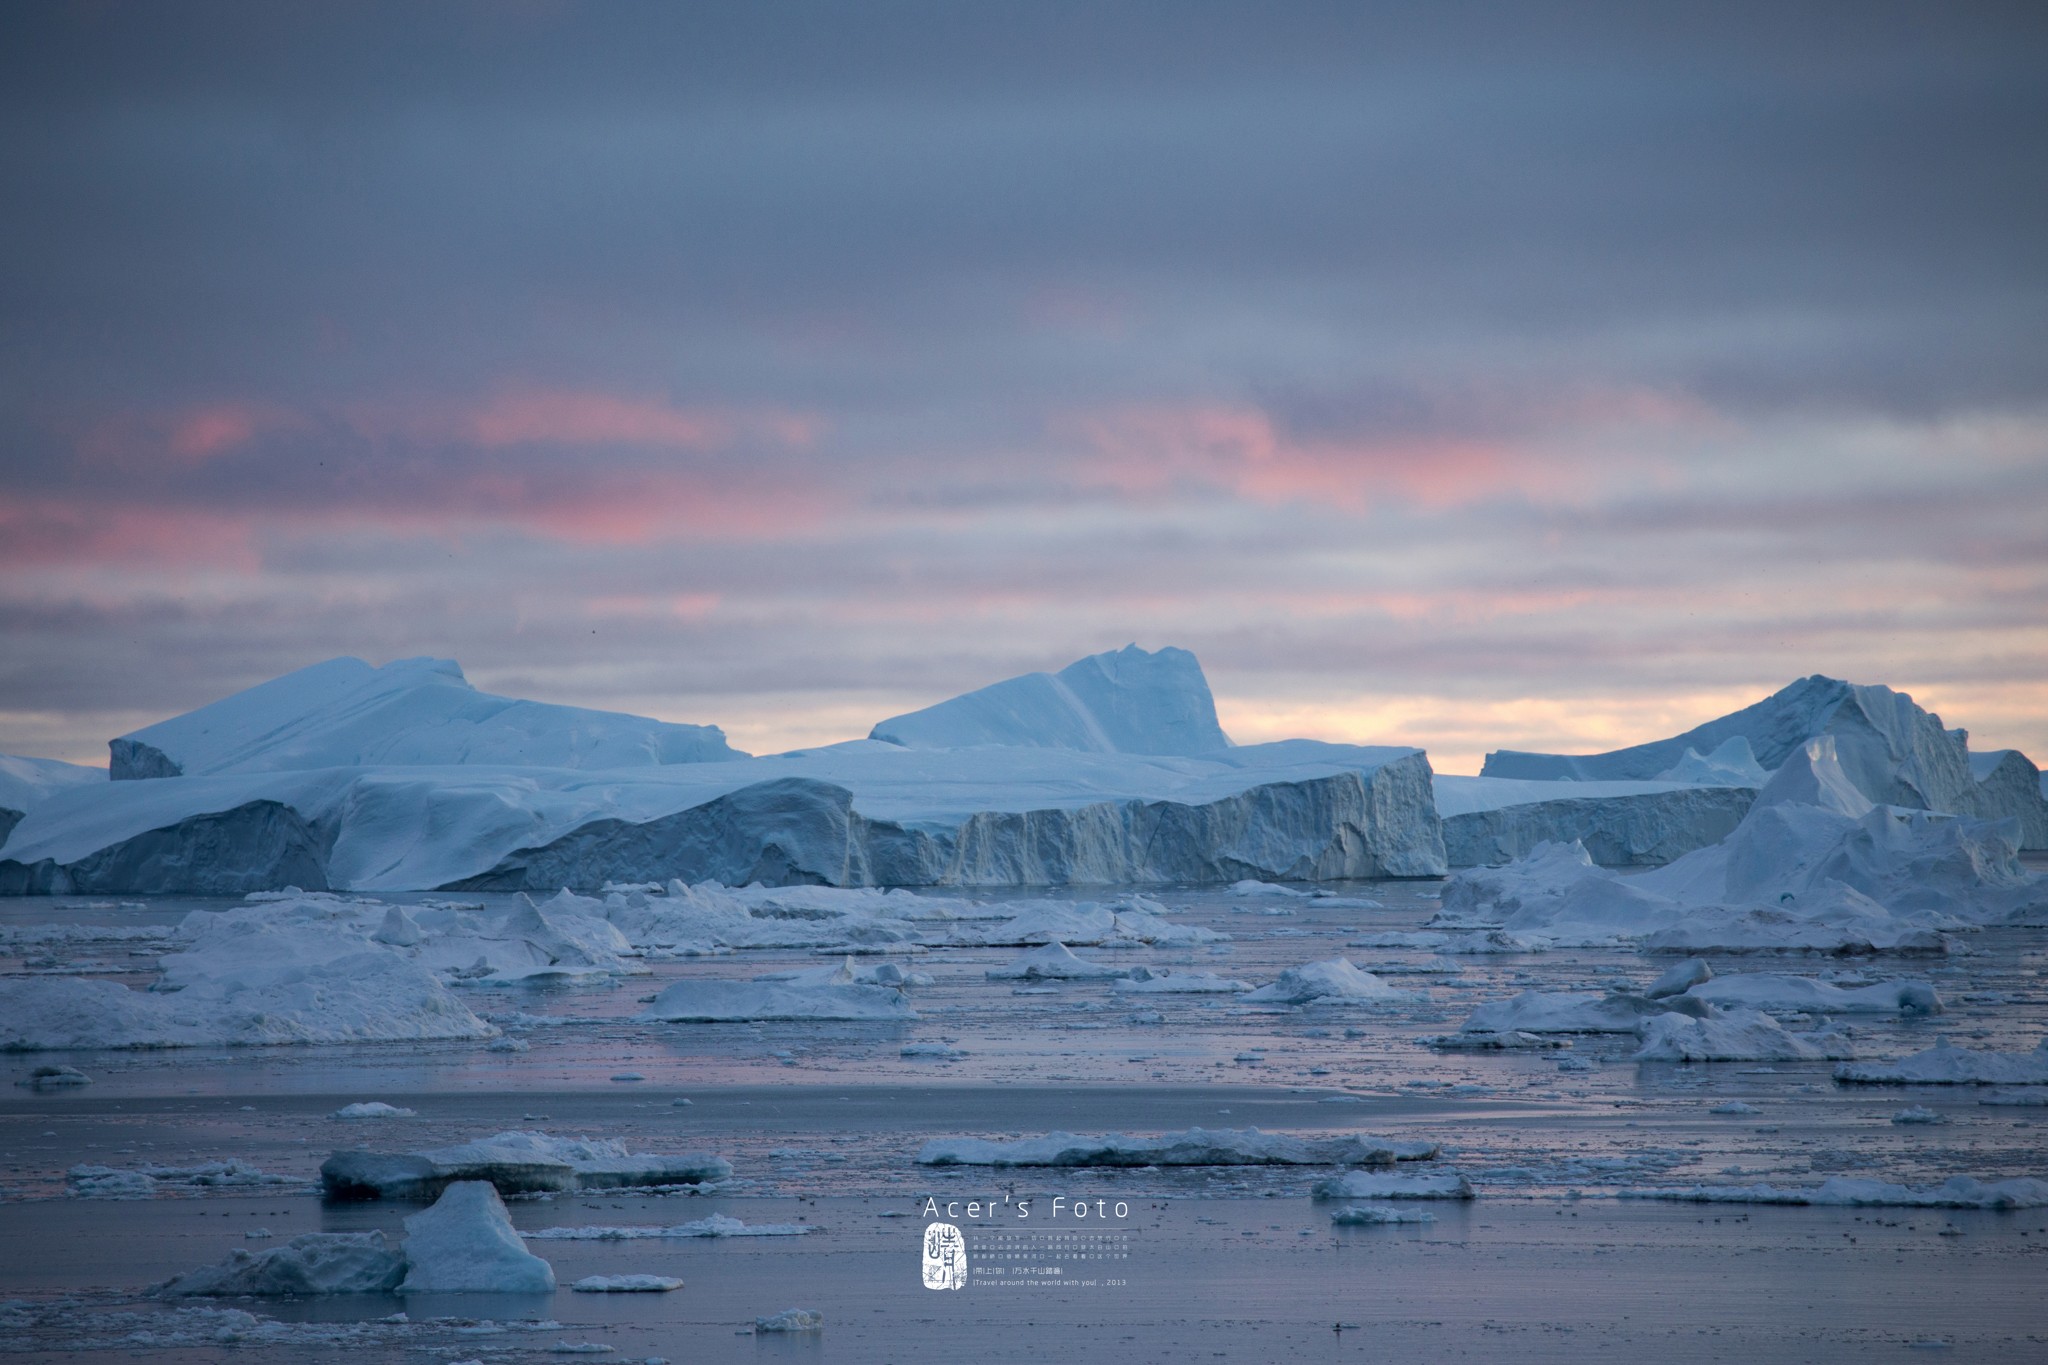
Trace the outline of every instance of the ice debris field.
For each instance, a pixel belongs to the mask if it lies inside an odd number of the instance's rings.
[[[2040,1360],[2048,1347],[2037,1294],[2048,1238],[2048,804],[2025,755],[1981,752],[1900,693],[1815,677],[1686,734],[1602,756],[1495,753],[1480,777],[1436,775],[1419,749],[1228,742],[1193,655],[1129,648],[877,723],[868,739],[764,759],[735,753],[716,730],[489,696],[444,661],[329,662],[113,741],[110,771],[0,758],[0,1113],[0,1356],[297,1360],[755,1359],[796,1350],[827,1360],[1484,1358],[1853,1360],[1916,1348],[1973,1360]],[[919,1269],[926,1227],[960,1228],[965,1293],[933,1295]],[[974,1270],[1056,1252],[1067,1264],[1026,1283]],[[1115,1253],[1073,1239],[1014,1250],[1022,1234],[1116,1234]]]

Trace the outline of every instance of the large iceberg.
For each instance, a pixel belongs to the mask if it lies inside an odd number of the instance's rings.
[[[0,862],[0,894],[150,893],[235,894],[286,887],[371,890],[596,888],[608,882],[705,881],[843,886],[1173,884],[1441,875],[1445,866],[1427,759],[1419,750],[1291,742],[1226,749],[1199,759],[1013,747],[922,751],[870,740],[768,758],[597,771],[481,766],[354,768],[225,774],[67,789],[40,803],[17,827]]]
[[[725,760],[739,757],[716,727],[670,723],[618,713],[500,697],[475,690],[453,660],[412,657],[376,668],[357,658],[338,658],[304,668],[109,742],[113,780],[377,765],[483,764],[598,769]]]
[[[1969,753],[1970,772],[1978,787],[1980,809],[1987,815],[2010,817],[2020,822],[2020,848],[2030,850],[2048,849],[2048,779],[2024,753],[2013,749]]]
[[[1063,748],[1102,753],[1200,755],[1231,746],[1218,723],[1212,695],[1194,654],[1170,646],[1150,653],[1133,644],[1121,650],[1088,656],[1056,673],[1033,673],[1006,680],[914,712],[884,720],[873,727],[869,738],[914,748],[954,748],[991,745]]]
[[[1502,750],[1487,755],[1481,776],[1571,782],[1641,781],[1750,768],[1776,770],[1812,739],[1831,738],[1845,777],[1870,803],[1995,819],[2021,820],[2020,847],[2048,847],[2048,812],[2038,792],[2025,789],[2024,755],[2010,772],[1991,780],[2004,758],[1992,754],[1980,765],[1967,750],[1967,732],[1949,729],[1905,693],[1813,675],[1745,708],[1668,739],[1601,754],[1565,755]],[[1731,745],[1738,739],[1747,747],[1750,763]]]

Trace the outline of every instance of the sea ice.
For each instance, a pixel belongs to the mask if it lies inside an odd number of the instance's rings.
[[[1387,1205],[1349,1205],[1330,1214],[1332,1223],[1339,1226],[1372,1226],[1434,1223],[1435,1215],[1427,1212],[1397,1209]]]
[[[1154,971],[1142,966],[1131,968],[1127,978],[1113,983],[1112,991],[1128,994],[1235,994],[1253,990],[1249,983],[1209,973]]]
[[[813,1309],[789,1308],[770,1316],[756,1318],[754,1330],[758,1333],[809,1332],[823,1330],[823,1317],[820,1311]]]
[[[1319,1201],[1358,1199],[1470,1200],[1475,1197],[1470,1181],[1460,1173],[1449,1171],[1418,1175],[1352,1169],[1336,1177],[1316,1182],[1311,1191],[1311,1197]]]
[[[1854,1056],[1850,1041],[1835,1033],[1792,1034],[1773,1017],[1755,1010],[1730,1009],[1707,1019],[1671,1013],[1644,1020],[1639,1031],[1643,1043],[1632,1059],[1639,1061],[1697,1062],[1816,1060]]]
[[[571,1285],[572,1291],[586,1293],[647,1292],[661,1293],[680,1289],[685,1285],[681,1279],[650,1274],[591,1275],[575,1282]]]
[[[1151,1137],[1109,1135],[1089,1138],[1061,1132],[1038,1138],[1003,1141],[974,1138],[933,1139],[919,1152],[917,1163],[930,1166],[1055,1167],[1233,1166],[1238,1165],[1327,1165],[1391,1166],[1397,1161],[1432,1159],[1440,1149],[1436,1144],[1394,1141],[1354,1134],[1309,1138],[1265,1133],[1256,1128],[1237,1130],[1194,1129]]]
[[[484,1182],[505,1194],[547,1193],[583,1189],[693,1185],[730,1178],[732,1166],[721,1158],[702,1153],[667,1155],[630,1153],[620,1140],[565,1139],[534,1131],[509,1131],[465,1144],[413,1153],[379,1153],[358,1149],[334,1153],[321,1167],[322,1186],[328,1198],[428,1200],[455,1182]]]
[[[991,980],[1100,980],[1130,977],[1131,969],[1080,959],[1060,942],[1056,941],[1028,951],[1006,965],[988,969],[984,975]]]
[[[1894,981],[1847,989],[1812,978],[1772,974],[1738,974],[1719,977],[1687,989],[1683,998],[1706,1001],[1717,1006],[1806,1013],[1871,1013],[1922,1016],[1942,1013],[1944,1007],[1932,984],[1924,981]]]
[[[797,981],[738,981],[714,978],[682,979],[665,988],[638,1018],[638,1022],[709,1022],[769,1020],[913,1020],[919,1017],[901,989],[829,978]]]
[[[505,1293],[547,1293],[557,1286],[550,1264],[528,1252],[512,1224],[497,1190],[484,1181],[461,1181],[449,1185],[430,1209],[405,1218],[405,1278],[398,1288],[400,1294],[482,1292]]]
[[[384,1102],[358,1102],[346,1105],[334,1112],[331,1117],[344,1120],[415,1117],[416,1113],[413,1109],[394,1106]]]

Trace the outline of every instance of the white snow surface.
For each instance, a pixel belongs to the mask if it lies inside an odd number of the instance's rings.
[[[556,1288],[556,1277],[548,1262],[529,1253],[512,1225],[499,1193],[486,1181],[464,1181],[451,1184],[431,1208],[406,1218],[404,1250],[407,1271],[398,1293],[549,1293]]]
[[[339,658],[315,664],[112,741],[115,779],[372,766],[483,764],[578,769],[610,769],[723,760],[739,757],[716,727],[674,724],[625,714],[507,698],[475,690],[454,661],[412,657],[375,668],[358,658]]]
[[[955,748],[992,745],[1063,748],[1103,753],[1197,755],[1231,747],[1217,720],[1210,690],[1195,655],[1170,646],[1151,653],[1134,646],[1086,657],[1056,673],[1032,673],[1005,680],[924,709],[882,721],[873,727],[869,738],[913,748]]]
[[[1438,1150],[1436,1144],[1396,1141],[1357,1134],[1308,1137],[1263,1132],[1258,1129],[1214,1130],[1198,1128],[1155,1136],[1081,1136],[1063,1131],[1036,1138],[1003,1141],[975,1138],[931,1139],[918,1154],[917,1163],[928,1166],[1061,1167],[1223,1166],[1250,1165],[1390,1165],[1399,1160],[1433,1159]]]

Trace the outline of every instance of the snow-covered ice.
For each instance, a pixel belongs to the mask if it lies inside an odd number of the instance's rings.
[[[1835,1078],[1840,1082],[1864,1084],[2033,1085],[2048,1085],[2048,1037],[2032,1052],[2010,1053],[1956,1047],[1944,1036],[1930,1049],[1890,1062],[1866,1062],[1846,1064],[1835,1069]]]

